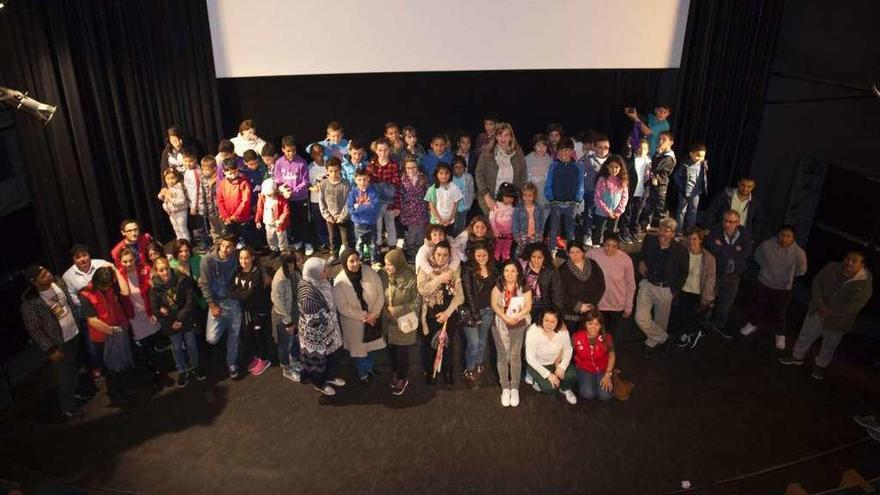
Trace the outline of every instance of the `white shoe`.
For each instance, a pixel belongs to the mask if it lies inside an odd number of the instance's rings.
[[[510,389],[510,406],[512,407],[516,407],[518,406],[520,401],[519,398],[519,394],[518,389]]]
[[[336,393],[335,389],[330,386],[326,383],[324,387],[322,387],[314,386],[314,388],[320,392],[322,394],[326,396],[334,396]]]
[[[530,373],[526,372],[525,374],[524,381],[527,385],[534,385],[534,380]]]
[[[758,328],[758,327],[749,322],[747,322],[740,330],[740,334],[744,336],[748,336],[755,332]]]
[[[569,404],[573,405],[577,404],[577,398],[573,391],[571,390],[564,390],[562,392],[566,400]]]
[[[312,245],[307,243],[306,245],[305,243],[305,254],[306,256],[310,256],[314,254],[314,249]]]
[[[335,387],[344,387],[346,384],[345,380],[341,378],[337,377],[327,381],[326,382],[327,385],[331,385]]]
[[[786,346],[786,336],[784,335],[776,335],[775,340],[775,345],[776,349],[781,350],[785,350]]]
[[[299,373],[289,367],[282,367],[282,375],[286,378],[296,383],[301,383],[301,377]]]
[[[396,245],[397,248],[402,249],[405,247],[405,239],[402,238],[397,240]]]
[[[509,407],[511,404],[510,390],[508,389],[504,389],[502,390],[501,399],[501,405],[504,407]]]
[[[589,237],[585,236],[584,242],[584,246],[589,248],[593,246],[593,243],[591,237]]]

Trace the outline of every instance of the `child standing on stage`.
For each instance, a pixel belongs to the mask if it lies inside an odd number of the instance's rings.
[[[428,204],[431,215],[431,223],[443,226],[449,235],[450,234],[454,224],[457,212],[458,203],[462,200],[463,196],[462,192],[452,181],[452,169],[447,163],[439,162],[434,171],[434,184],[428,189],[424,199]]]
[[[417,252],[424,239],[426,225],[428,221],[428,212],[424,200],[427,189],[427,179],[421,171],[416,157],[411,155],[404,158],[404,173],[401,183],[401,204],[400,219],[402,224],[406,227],[405,250],[408,262],[413,262]]]
[[[319,250],[327,248],[328,240],[327,226],[321,214],[320,210],[319,199],[320,195],[318,183],[327,175],[327,169],[325,165],[324,152],[324,146],[318,143],[313,143],[306,149],[313,161],[309,165],[310,201],[309,205],[310,221],[314,228],[315,238]]]
[[[494,257],[496,261],[502,262],[510,259],[513,242],[513,221],[514,209],[518,195],[516,187],[512,184],[504,182],[500,186],[496,206],[490,213],[489,218],[492,229],[496,237]]]
[[[473,205],[475,197],[475,185],[473,177],[467,170],[467,164],[464,157],[457,155],[452,159],[453,177],[453,183],[462,191],[462,199],[457,206],[457,211],[454,225],[454,229],[453,235],[458,235],[466,227],[467,216]]]
[[[187,217],[188,209],[186,192],[181,181],[181,174],[171,167],[162,172],[165,185],[158,194],[158,198],[163,201],[163,208],[168,215],[171,225],[174,230],[176,238],[189,240],[189,233],[187,227]]]
[[[257,206],[255,220],[257,229],[265,229],[267,243],[274,257],[282,252],[288,250],[288,242],[286,233],[289,222],[289,208],[286,199],[277,191],[273,179],[266,179],[261,185],[261,192]]]

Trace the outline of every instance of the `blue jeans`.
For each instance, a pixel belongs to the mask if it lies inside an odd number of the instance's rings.
[[[377,233],[376,223],[372,224],[354,224],[354,230],[356,242],[356,250],[363,257],[363,248],[365,244],[369,247],[371,262],[380,262],[378,251],[376,247]]]
[[[565,221],[565,239],[568,240],[574,239],[575,230],[574,223],[574,215],[576,206],[576,202],[558,203],[551,203],[549,235],[549,242],[551,249],[555,249],[556,244],[556,240],[559,234],[560,220]]]
[[[239,351],[239,337],[242,317],[239,303],[235,300],[229,299],[223,299],[215,302],[220,306],[221,312],[219,318],[214,318],[209,309],[206,326],[206,339],[208,343],[213,345],[219,342],[224,333],[227,333],[227,366],[237,366]]]
[[[463,331],[466,342],[465,359],[467,370],[474,370],[478,364],[483,362],[487,345],[488,337],[494,318],[494,313],[490,306],[479,311],[481,319],[479,326],[464,326]]]
[[[686,232],[696,224],[696,220],[700,196],[696,195],[689,199],[680,193],[678,196],[678,206],[676,218],[679,233]]]
[[[280,367],[288,367],[292,370],[298,372],[303,368],[300,360],[300,347],[299,338],[297,332],[292,335],[287,333],[283,324],[279,324],[276,329],[278,348],[278,355]]]
[[[592,238],[592,232],[595,214],[594,191],[585,191],[583,210],[580,216],[580,227],[582,230],[582,235],[586,238]]]
[[[467,219],[468,211],[457,211],[453,227],[454,231],[454,236],[460,234],[465,228],[467,223]]]
[[[369,353],[364,357],[353,357],[352,359],[356,368],[357,373],[359,378],[363,378],[368,376],[369,372],[373,370],[375,358],[373,351]]]
[[[578,369],[577,368],[577,373],[580,395],[585,399],[593,399],[598,397],[599,400],[604,401],[610,400],[612,396],[610,391],[606,391],[601,388],[600,383],[605,373],[592,373]]]
[[[199,367],[199,353],[196,334],[194,330],[176,332],[169,337],[172,349],[172,353],[177,371],[182,373]],[[189,363],[187,363],[187,357],[189,357]]]
[[[315,229],[315,236],[318,245],[327,245],[329,241],[328,231],[326,222],[322,216],[321,216],[319,203],[310,202],[309,207],[311,222]]]

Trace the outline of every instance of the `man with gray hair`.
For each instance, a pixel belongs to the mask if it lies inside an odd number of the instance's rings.
[[[689,268],[689,257],[687,249],[680,243],[674,241],[677,223],[673,218],[665,218],[659,222],[658,234],[646,236],[642,247],[639,265],[639,272],[643,278],[640,283],[637,297],[635,319],[636,323],[646,336],[646,354],[660,354],[666,348],[668,322],[673,299],[685,283]]]
[[[737,295],[741,278],[747,267],[747,260],[752,250],[752,240],[751,235],[745,228],[740,225],[740,214],[736,211],[731,209],[724,212],[722,225],[713,229],[707,239],[706,247],[716,258],[716,295],[714,311],[710,321],[713,330],[725,339],[732,339],[732,334],[726,330],[729,313]]]

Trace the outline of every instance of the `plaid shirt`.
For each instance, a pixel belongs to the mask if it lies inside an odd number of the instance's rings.
[[[380,191],[388,185],[394,188],[395,193],[393,202],[387,204],[387,210],[399,210],[401,197],[401,180],[397,162],[391,161],[384,166],[380,166],[376,161],[372,161],[368,166],[368,171],[371,178],[371,182]],[[384,197],[382,203],[386,203]]]

